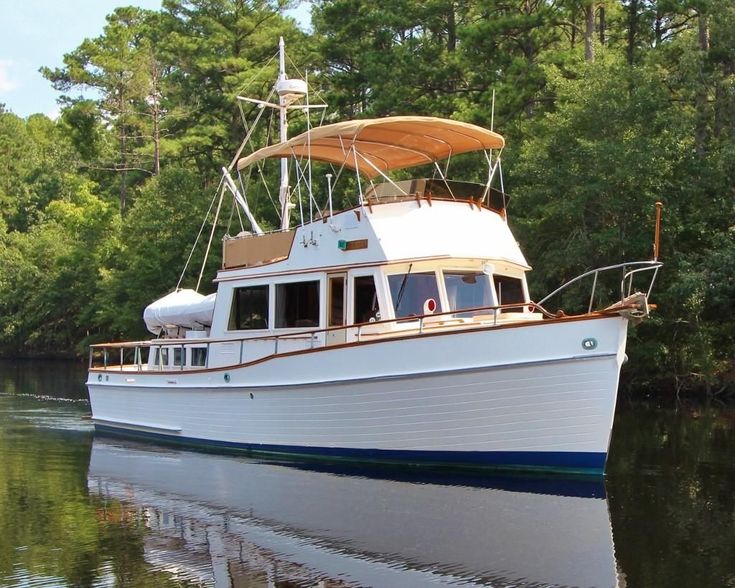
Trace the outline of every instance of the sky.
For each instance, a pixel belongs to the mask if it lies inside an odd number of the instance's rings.
[[[60,109],[55,101],[59,95],[38,71],[42,67],[56,68],[63,66],[63,55],[72,51],[86,38],[94,38],[101,35],[106,22],[105,17],[120,6],[132,5],[154,10],[160,10],[162,0],[0,0],[0,102],[5,104],[6,109],[22,117],[41,112],[55,119]],[[308,5],[303,5],[292,14],[302,25],[308,17]]]

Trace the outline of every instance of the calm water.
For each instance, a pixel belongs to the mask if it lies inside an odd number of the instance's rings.
[[[83,365],[43,362],[0,362],[0,586],[146,586],[321,587],[524,586],[735,587],[735,407],[665,407],[620,403],[606,480],[530,478],[419,473],[395,469],[354,469],[350,471],[171,449],[94,435],[88,419]]]

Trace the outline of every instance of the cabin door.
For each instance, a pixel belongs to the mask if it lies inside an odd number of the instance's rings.
[[[335,328],[345,326],[346,312],[346,273],[336,273],[327,275],[327,281],[328,319],[327,325],[330,329],[326,334],[326,341],[328,345],[342,344],[346,342],[346,328]]]

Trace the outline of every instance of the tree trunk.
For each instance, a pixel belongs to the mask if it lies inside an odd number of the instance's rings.
[[[595,9],[594,2],[591,2],[584,7],[585,19],[585,33],[584,37],[585,47],[585,59],[588,63],[594,61],[594,47],[593,43],[595,24]]]
[[[605,10],[604,6],[600,6],[599,11],[599,37],[600,43],[603,47],[606,42],[606,23],[605,16],[606,18]]]
[[[628,23],[627,46],[626,52],[629,65],[633,65],[635,58],[635,51],[637,39],[637,32],[639,15],[638,10],[639,3],[638,0],[631,0],[628,9]]]
[[[125,213],[127,193],[127,155],[126,150],[127,146],[126,127],[125,92],[121,87],[119,91],[118,107],[119,113],[119,138],[120,160],[120,186],[119,193],[120,209],[121,215]]]
[[[707,86],[705,78],[704,66],[710,46],[709,39],[708,14],[700,12],[698,16],[698,40],[699,48],[702,54],[700,64],[700,79],[695,98],[695,106],[697,113],[697,122],[695,130],[695,141],[696,153],[700,158],[704,156],[706,151],[707,135],[707,121],[708,117],[707,108]]]
[[[154,152],[153,171],[153,175],[156,176],[160,174],[160,127],[159,122],[160,110],[157,102],[153,116],[153,134]]]
[[[456,50],[457,39],[456,20],[455,2],[450,2],[447,17],[447,50],[451,53]]]
[[[152,138],[154,146],[154,157],[152,174],[156,176],[160,174],[160,122],[161,116],[160,97],[161,97],[159,85],[160,85],[160,72],[158,64],[154,58],[152,58],[151,73],[151,103],[152,125]]]

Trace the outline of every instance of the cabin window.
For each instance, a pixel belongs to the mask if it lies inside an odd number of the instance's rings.
[[[319,281],[308,281],[283,284],[276,285],[276,328],[292,328],[319,327],[319,312],[320,308],[319,297]]]
[[[525,298],[522,279],[499,275],[494,275],[494,284],[497,295],[498,305],[504,305],[525,302]],[[517,309],[507,309],[510,310],[522,310],[522,308]]]
[[[458,271],[443,271],[446,292],[448,297],[449,309],[453,311],[467,309],[485,307],[492,305],[492,292],[488,276],[482,272]]]
[[[424,315],[424,304],[429,298],[434,299],[438,304],[439,296],[435,272],[426,272],[418,273],[396,274],[388,276],[388,280],[396,319],[397,318]]]
[[[372,319],[380,320],[377,293],[373,276],[360,276],[354,278],[353,285],[354,299],[353,297],[354,319],[353,324],[357,324],[369,322]]]
[[[202,367],[206,365],[207,353],[207,348],[191,348],[191,365],[195,367]]]
[[[328,277],[328,327],[339,326],[344,325],[345,289],[345,274],[339,275],[332,275]]]
[[[181,347],[175,347],[173,350],[173,365],[176,366],[182,366],[182,361],[183,351]]]
[[[162,348],[156,347],[152,349],[153,353],[153,365],[155,366],[164,367],[168,366],[169,351],[168,348]]]
[[[268,285],[261,285],[238,288],[234,290],[233,304],[229,327],[230,330],[266,329],[268,326]]]

